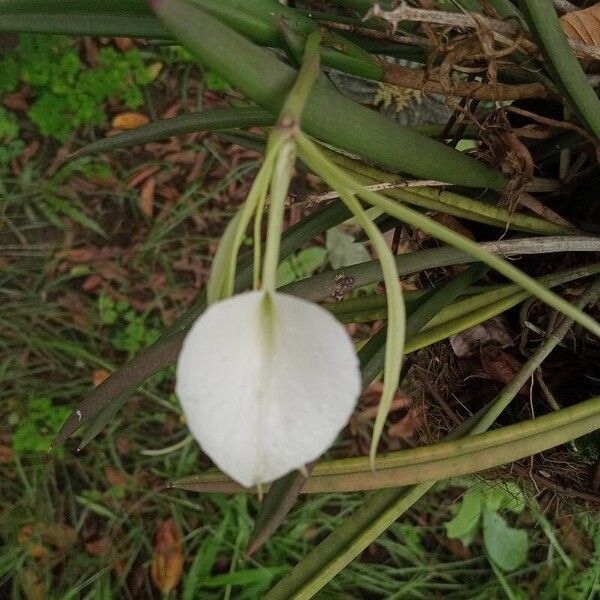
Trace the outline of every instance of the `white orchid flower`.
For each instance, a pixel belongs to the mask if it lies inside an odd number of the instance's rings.
[[[222,471],[245,487],[269,482],[319,457],[332,443],[351,415],[361,388],[361,379],[353,343],[345,330],[327,311],[315,304],[284,294],[266,291],[254,291],[235,296],[211,305],[192,327],[186,338],[178,360],[176,393],[182,405],[190,430],[204,451]]]

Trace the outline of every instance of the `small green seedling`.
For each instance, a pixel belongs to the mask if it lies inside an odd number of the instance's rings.
[[[13,420],[16,429],[12,436],[13,449],[17,454],[34,453],[45,453],[50,449],[51,443],[71,411],[69,407],[57,406],[47,397],[30,397],[27,401],[27,405],[22,417],[15,413]],[[64,453],[64,449],[60,447],[55,450],[60,456]]]
[[[466,546],[472,543],[478,534],[482,533],[484,548],[489,559],[497,566],[506,571],[513,571],[525,562],[529,548],[529,539],[526,531],[511,527],[499,512],[504,511],[520,514],[526,505],[523,493],[516,484],[509,482],[492,485],[476,484],[468,489],[457,508],[455,516],[446,524],[447,536],[452,539],[458,539]]]

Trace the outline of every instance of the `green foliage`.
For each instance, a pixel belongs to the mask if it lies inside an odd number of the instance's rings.
[[[109,98],[122,102],[132,110],[142,105],[144,100],[141,86],[150,82],[152,77],[138,49],[132,49],[122,54],[110,46],[101,48],[98,53],[96,67],[90,68],[84,64],[71,40],[65,36],[33,35],[23,34],[19,47],[0,59],[0,95],[13,92],[23,83],[30,86],[35,98],[28,112],[29,117],[43,135],[52,137],[64,142],[76,128],[85,125],[103,125],[106,120],[103,104]],[[3,119],[0,113],[0,132]]]
[[[349,266],[370,260],[369,253],[363,244],[355,242],[353,236],[347,234],[337,228],[331,228],[326,235],[326,244],[328,261],[334,269]]]
[[[68,407],[54,405],[51,399],[46,397],[30,397],[27,402],[27,406],[22,417],[16,413],[14,420],[18,426],[12,437],[13,449],[18,453],[44,453],[49,450],[51,443],[65,420],[71,412]],[[60,448],[56,451],[62,454],[64,449]]]
[[[277,270],[277,283],[278,287],[309,277],[318,269],[326,263],[327,252],[324,248],[318,247],[313,247],[301,251],[295,254],[290,256],[280,264]]]
[[[7,163],[21,153],[24,147],[24,143],[18,138],[20,131],[17,119],[14,114],[0,106],[0,166]],[[0,89],[2,85],[2,72],[0,66]]]
[[[455,515],[446,525],[448,538],[459,539],[465,545],[470,545],[481,529],[485,549],[488,556],[496,565],[506,571],[514,570],[526,561],[529,544],[527,531],[511,528],[498,512],[503,510],[518,514],[525,508],[525,501],[523,493],[517,485],[510,482],[489,486],[477,484],[469,488],[464,495]]]
[[[483,514],[483,538],[486,551],[490,559],[497,565],[506,571],[511,571],[522,565],[526,560],[529,547],[528,535],[526,531],[510,527],[504,518],[496,512],[485,510]]]
[[[230,85],[222,78],[216,73],[212,71],[208,71],[204,73],[203,80],[207,88],[212,90],[219,91],[227,91],[232,89]]]
[[[128,352],[130,356],[135,354],[143,348],[149,345],[158,338],[160,331],[152,326],[147,315],[140,315],[124,300],[114,300],[110,297],[102,295],[98,300],[98,308],[102,323],[111,326],[111,342],[115,349]]]

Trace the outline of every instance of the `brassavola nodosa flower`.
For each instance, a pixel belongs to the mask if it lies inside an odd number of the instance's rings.
[[[241,294],[213,304],[193,325],[185,340],[178,360],[176,392],[185,413],[189,428],[203,450],[221,470],[246,487],[271,481],[319,457],[333,442],[350,417],[361,389],[361,379],[353,344],[345,329],[324,308],[292,296],[271,291],[255,291]]]

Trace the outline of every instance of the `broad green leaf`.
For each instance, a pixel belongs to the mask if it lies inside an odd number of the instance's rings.
[[[483,537],[485,549],[488,556],[493,562],[505,571],[511,571],[522,565],[526,561],[529,548],[529,541],[527,531],[513,528],[508,525],[503,517],[496,512],[485,510],[483,516]]]
[[[79,35],[101,35],[131,37],[170,38],[171,35],[152,13],[145,0],[53,0],[49,2],[45,0],[0,0],[0,31],[55,33]]]
[[[370,257],[369,253],[363,244],[355,242],[353,236],[345,233],[338,228],[333,228],[327,231],[326,240],[327,257],[329,262],[334,269],[345,267],[368,261]]]
[[[279,264],[277,272],[277,283],[278,287],[285,286],[293,282],[305,279],[311,275],[324,264],[327,256],[327,252],[324,248],[318,247],[313,247],[301,251],[294,255],[290,256]]]
[[[473,540],[479,529],[481,515],[483,503],[482,493],[478,486],[475,486],[466,491],[462,499],[457,513],[445,526],[448,537],[452,539],[460,539],[464,545],[469,545]]]
[[[493,512],[503,510],[508,510],[516,514],[520,514],[524,510],[526,503],[525,496],[522,490],[518,484],[510,481],[504,482],[499,481],[489,484],[482,492],[486,509]]]

